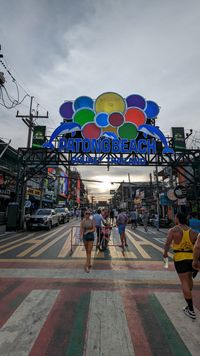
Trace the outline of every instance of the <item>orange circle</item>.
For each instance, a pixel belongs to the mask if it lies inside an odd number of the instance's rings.
[[[146,117],[145,113],[141,110],[137,108],[131,108],[127,110],[125,114],[125,120],[126,122],[130,122],[138,126],[142,125],[146,123]]]

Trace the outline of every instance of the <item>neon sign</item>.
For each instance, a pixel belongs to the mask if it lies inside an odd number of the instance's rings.
[[[175,152],[169,146],[166,138],[159,128],[153,124],[157,118],[160,110],[159,106],[154,101],[148,100],[137,94],[131,94],[125,99],[119,94],[112,92],[108,92],[102,94],[95,100],[87,96],[78,97],[74,102],[70,101],[64,102],[61,106],[59,111],[65,122],[55,129],[50,138],[42,147],[53,149],[55,139],[60,136],[57,150],[68,153],[103,153],[107,154],[111,153],[120,154],[138,153],[143,154],[143,153],[156,154],[156,140],[162,141],[163,147],[163,154],[171,154]],[[137,164],[145,164],[141,162]]]

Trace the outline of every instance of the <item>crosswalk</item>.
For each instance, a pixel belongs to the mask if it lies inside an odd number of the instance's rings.
[[[0,356],[38,356],[38,352],[33,350],[40,350],[40,355],[54,355],[52,349],[57,349],[57,355],[65,354],[69,356],[75,355],[96,356],[108,356],[112,355],[121,356],[132,356],[140,354],[141,334],[145,337],[149,351],[149,355],[155,354],[155,347],[159,354],[170,354],[187,356],[191,355],[195,356],[199,355],[199,342],[200,314],[199,309],[195,308],[197,319],[194,321],[185,316],[182,310],[185,302],[180,292],[172,291],[166,291],[142,292],[134,294],[130,291],[124,294],[121,290],[102,289],[98,287],[88,293],[86,298],[84,293],[73,299],[73,303],[69,304],[70,287],[68,292],[64,297],[63,290],[57,289],[34,289],[26,293],[20,304],[9,313],[0,329]],[[52,320],[59,322],[60,336],[56,339],[57,328],[53,334],[47,344],[44,337],[46,331],[46,340],[49,338],[49,331],[56,325],[52,324]],[[70,315],[70,308],[73,309],[73,320],[71,320],[71,328],[67,330],[68,319],[63,319],[63,315]],[[68,314],[60,312],[65,308],[69,308]],[[144,319],[150,312],[151,320]],[[148,322],[151,322],[151,330],[147,329]],[[158,332],[160,345],[156,344]],[[131,296],[132,303],[128,302]],[[159,324],[159,330],[155,327]],[[59,343],[54,346],[54,342]]]
[[[38,231],[27,233],[26,232],[14,235],[5,240],[0,240],[0,259],[16,258],[17,260],[28,259],[32,260],[37,259],[47,259],[49,254],[51,259],[56,259],[60,260],[68,258],[75,259],[80,258],[85,258],[85,250],[82,242],[79,237],[80,233],[79,226],[73,226],[68,224],[47,232],[38,232]],[[150,228],[147,236],[141,227],[135,230],[127,228],[126,231],[128,245],[123,254],[121,248],[118,246],[121,244],[117,228],[114,227],[111,234],[108,253],[101,252],[95,250],[96,240],[94,243],[92,254],[92,258],[97,259],[109,258],[114,260],[115,259],[145,260],[148,261],[155,257],[155,253],[152,257],[152,250],[158,253],[158,260],[162,259],[163,246],[165,239],[161,237],[154,237],[155,230],[153,232]],[[148,237],[154,234],[151,239]]]

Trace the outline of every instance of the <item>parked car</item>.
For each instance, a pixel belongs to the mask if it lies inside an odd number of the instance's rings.
[[[69,208],[59,207],[57,208],[55,208],[55,212],[59,215],[59,221],[60,223],[64,223],[69,222],[70,217],[70,213],[68,209]]]
[[[30,219],[28,221],[27,227],[30,231],[33,228],[38,227],[42,227],[46,228],[50,230],[53,226],[58,226],[59,224],[59,214],[56,213],[54,209],[50,209],[44,208],[46,209],[38,209],[34,215],[31,215]]]

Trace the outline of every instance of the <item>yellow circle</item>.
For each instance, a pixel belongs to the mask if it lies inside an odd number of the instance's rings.
[[[95,109],[96,113],[103,112],[109,113],[118,112],[124,113],[126,109],[126,106],[125,101],[119,94],[111,92],[101,94],[96,100],[95,103]]]
[[[102,132],[112,132],[116,134],[117,134],[117,127],[114,127],[110,125],[106,127],[104,127],[102,128]]]

